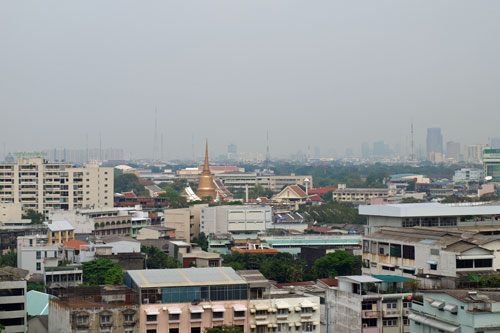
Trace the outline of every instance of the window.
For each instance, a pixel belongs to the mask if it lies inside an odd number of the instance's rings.
[[[36,259],[40,260],[41,258],[41,251],[36,251]]]
[[[145,332],[148,333],[157,333],[157,330],[155,329],[149,329]]]
[[[397,326],[398,324],[398,320],[396,319],[384,319],[383,322],[383,326]]]
[[[202,333],[201,330],[201,328],[199,327],[192,327],[191,329],[191,333]]]
[[[409,326],[410,324],[410,322],[408,318],[403,318],[403,325],[405,326]]]
[[[135,315],[133,314],[129,314],[126,313],[122,316],[124,316],[124,322],[133,322],[134,320]]]
[[[383,302],[385,305],[386,309],[397,309],[397,300],[384,300]]]
[[[437,264],[430,264],[430,270],[437,270]]]
[[[213,315],[212,318],[215,319],[223,319],[224,315],[224,312],[213,312],[212,315]]]
[[[314,326],[312,322],[306,322],[302,323],[302,331],[305,332],[312,332],[314,330]]]
[[[403,308],[410,308],[411,306],[411,302],[409,301],[403,301]]]
[[[169,333],[179,333],[179,331],[180,333],[179,328],[170,328],[169,331]]]
[[[191,320],[201,320],[202,318],[202,313],[198,312],[196,313],[191,313],[190,316]]]
[[[312,313],[313,311],[312,307],[304,307],[303,309],[302,307],[301,313],[304,314]]]
[[[244,318],[245,316],[245,311],[234,311],[234,317],[237,318]]]
[[[492,259],[475,259],[474,262],[474,267],[479,268],[492,267]]]
[[[462,268],[473,268],[474,261],[472,260],[463,260],[457,259],[456,262],[456,267],[457,269]]]
[[[157,320],[157,316],[156,314],[154,315],[146,315],[146,322],[156,322]]]
[[[403,245],[403,258],[408,259],[410,259],[414,260],[415,258],[415,246]]]
[[[431,249],[430,252],[431,255],[439,255],[439,249]]]
[[[289,324],[287,323],[278,323],[277,326],[277,332],[287,332],[287,333],[291,330],[289,328]]]
[[[88,323],[89,316],[87,315],[80,315],[76,317],[76,321],[78,325],[87,325]]]
[[[362,302],[362,310],[371,310],[373,309],[373,305],[377,303],[376,301],[366,301]]]
[[[36,269],[37,271],[41,271],[41,263],[39,262],[37,263],[36,264]]]
[[[283,309],[277,309],[277,315],[288,315],[289,313],[289,309],[285,308],[281,308]]]
[[[111,324],[112,322],[112,315],[108,313],[104,314],[101,314],[100,317],[100,323],[103,324]]]

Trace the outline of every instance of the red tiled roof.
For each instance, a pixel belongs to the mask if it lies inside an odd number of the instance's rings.
[[[323,279],[319,279],[317,280],[327,285],[332,287],[337,286],[338,286],[338,280],[334,278],[324,278]]]
[[[317,194],[309,196],[309,200],[316,202],[323,202],[323,199],[318,195]]]
[[[337,188],[333,187],[324,187],[320,188],[313,188],[308,190],[308,193],[311,194],[327,194],[328,192],[337,190]]]
[[[152,185],[153,183],[153,181],[144,179],[139,179],[139,181],[141,184],[148,185]]]
[[[64,242],[63,241],[63,246],[68,247],[75,248],[73,249],[80,250],[81,245],[86,245],[89,243],[79,240],[78,240],[74,239],[76,240],[72,240]]]
[[[280,288],[291,286],[301,286],[314,285],[316,284],[312,281],[305,281],[301,282],[287,283],[274,284],[275,287]]]
[[[123,195],[127,198],[135,198],[137,197],[135,193],[133,191],[131,192],[123,192]]]
[[[292,185],[289,187],[301,197],[307,197],[307,194],[297,185]]]
[[[248,253],[259,254],[277,254],[280,252],[276,249],[243,249],[238,247],[234,247],[230,249],[233,252]]]

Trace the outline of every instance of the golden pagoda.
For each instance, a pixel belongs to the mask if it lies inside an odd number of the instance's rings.
[[[208,141],[207,139],[206,144],[205,158],[203,170],[199,178],[198,188],[196,193],[199,198],[203,199],[203,197],[210,196],[214,201],[216,198],[216,194],[215,185],[209,168],[208,151]]]

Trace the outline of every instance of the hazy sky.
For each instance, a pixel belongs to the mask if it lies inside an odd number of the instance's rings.
[[[224,152],[228,143],[236,143],[240,151],[265,151],[266,129],[270,131],[271,155],[282,155],[317,146],[324,152],[343,152],[348,146],[357,151],[363,141],[383,140],[404,145],[413,118],[417,142],[424,143],[426,127],[442,127],[445,142],[453,140],[465,143],[486,143],[489,137],[500,136],[500,0],[338,1],[249,0],[155,1],[98,0],[72,1],[4,1],[0,2],[0,143],[5,142],[9,151],[30,151],[53,147],[84,148],[86,132],[91,146],[98,147],[98,132],[102,131],[103,147],[122,147],[136,156],[151,156],[153,147],[154,109],[158,108],[159,129],[163,133],[167,156],[191,156],[191,137],[194,132],[197,153],[201,152],[204,138],[208,137],[214,154]]]

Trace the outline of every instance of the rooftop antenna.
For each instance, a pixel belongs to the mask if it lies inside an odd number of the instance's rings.
[[[153,153],[153,160],[157,159],[158,155],[158,135],[157,130],[158,132],[157,125],[157,108],[155,105],[155,115],[154,134]]]

